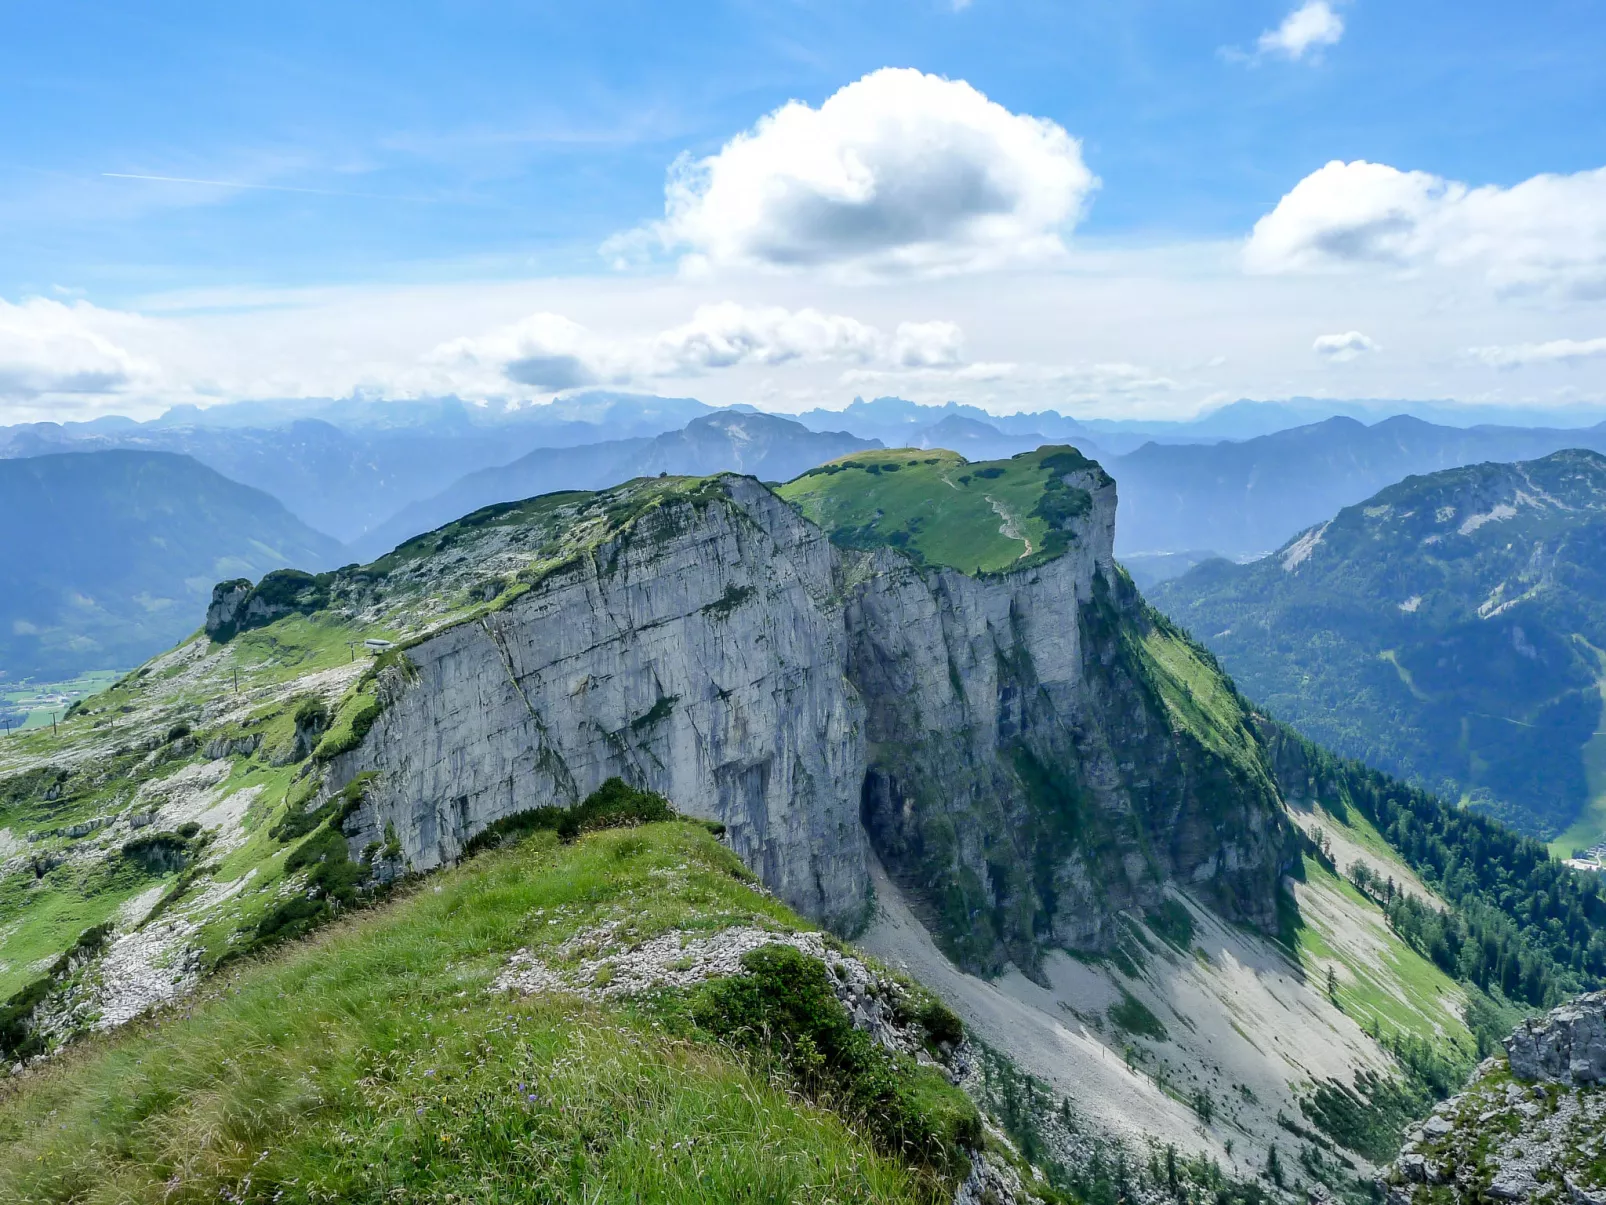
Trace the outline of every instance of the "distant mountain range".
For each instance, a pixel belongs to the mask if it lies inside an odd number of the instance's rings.
[[[563,489],[594,489],[638,476],[703,475],[731,469],[767,480],[786,480],[818,464],[849,453],[882,445],[841,432],[815,432],[794,421],[751,411],[721,411],[693,420],[682,429],[655,437],[613,440],[563,449],[537,449],[508,464],[468,474],[437,495],[411,504],[349,545],[349,559],[371,561],[416,534],[433,529],[487,505],[527,498]]]
[[[1266,553],[1305,528],[1407,476],[1487,461],[1530,459],[1574,447],[1606,451],[1606,424],[1584,429],[1439,426],[1400,415],[1369,426],[1344,416],[1239,442],[1184,445],[1151,444],[1103,463],[1118,482],[1123,519],[1117,537],[1117,555],[1208,549],[1235,559]]]
[[[214,582],[229,578],[252,577],[288,564],[319,570],[339,563],[338,542],[306,526],[270,495],[230,480],[189,457],[170,453],[116,450],[0,460],[0,655],[4,680],[69,678],[85,670],[131,667],[199,627]]]
[[[1606,839],[1606,729],[1601,690],[1606,681],[1606,456],[1572,449],[1526,463],[1478,465],[1407,478],[1297,536],[1272,556],[1245,566],[1212,560],[1153,590],[1150,599],[1214,651],[1247,694],[1315,740],[1493,814],[1534,835],[1555,839],[1562,853]]]
[[[504,464],[536,448],[570,447],[619,438],[649,438],[714,410],[697,401],[597,394],[546,406],[507,411],[482,409],[451,399],[420,402],[245,402],[205,409],[178,407],[148,424],[108,418],[80,424],[35,423],[0,429],[0,458],[118,448],[184,453],[237,481],[266,490],[310,526],[347,542],[381,523],[408,504],[441,491],[466,474],[491,465]]]
[[[1482,461],[1538,457],[1572,445],[1606,450],[1606,424],[1587,428],[1461,427],[1399,415],[1371,425],[1344,415],[1242,439],[1236,436],[1338,408],[1369,415],[1384,402],[1238,402],[1191,422],[1082,421],[1051,410],[1001,416],[955,402],[935,407],[888,396],[784,419],[743,406],[716,409],[694,399],[590,391],[536,406],[468,405],[454,398],[413,400],[305,399],[177,407],[149,423],[108,416],[88,423],[39,423],[0,428],[0,459],[119,448],[187,454],[235,481],[269,492],[304,523],[350,545],[357,556],[376,556],[401,539],[483,505],[561,488],[595,488],[633,474],[737,469],[777,480],[837,455],[875,446],[954,450],[974,461],[1008,458],[1048,443],[1068,443],[1101,462],[1119,483],[1123,515],[1117,552],[1142,583],[1160,582],[1214,552],[1239,561],[1263,554],[1303,528],[1407,475]],[[1417,411],[1465,420],[1475,408],[1412,403]]]

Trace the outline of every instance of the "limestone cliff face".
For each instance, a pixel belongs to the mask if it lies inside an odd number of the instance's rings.
[[[471,837],[500,817],[538,806],[575,803],[615,774],[663,794],[685,813],[724,822],[733,848],[787,903],[822,921],[852,929],[868,901],[867,847],[857,817],[864,762],[861,705],[844,675],[846,645],[829,541],[757,482],[732,477],[726,498],[662,506],[507,608],[429,639],[406,652],[417,673],[391,677],[389,704],[362,744],[334,764],[331,785],[377,770],[360,826],[347,823],[355,848],[393,832],[414,869],[452,861]]]
[[[849,931],[867,914],[871,847],[926,908],[935,930],[967,965],[994,971],[1009,959],[1030,970],[1044,944],[1094,948],[1110,939],[1114,910],[1156,904],[1166,881],[1190,883],[1234,917],[1269,923],[1286,834],[1266,780],[1237,773],[1178,731],[1133,649],[1145,609],[1112,560],[1115,486],[1097,469],[1071,483],[1089,489],[1095,504],[1076,520],[1068,553],[1034,569],[977,579],[950,570],[919,568],[895,551],[846,552],[754,480],[730,477],[702,500],[668,501],[502,610],[408,648],[411,670],[383,675],[385,708],[361,745],[333,761],[327,790],[374,770],[366,804],[346,822],[353,850],[394,839],[416,870],[450,861],[490,822],[530,807],[577,802],[612,774],[665,794],[681,811],[725,823],[732,847],[782,899],[814,918]]]

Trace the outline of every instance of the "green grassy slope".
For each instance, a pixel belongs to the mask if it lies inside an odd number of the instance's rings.
[[[904,449],[853,454],[823,465],[780,487],[778,493],[830,533],[834,542],[845,547],[894,546],[919,562],[952,567],[967,573],[998,572],[1048,560],[1066,549],[1066,534],[1059,529],[1067,520],[1086,511],[1091,500],[1086,490],[1064,484],[1059,478],[1070,472],[1089,471],[1102,476],[1102,471],[1073,448],[1049,446],[1007,460],[971,463],[951,451]]]
[[[933,1201],[952,1194],[952,1180],[875,1147],[868,1124],[801,1100],[782,1064],[736,1055],[669,1004],[607,1005],[559,995],[492,992],[492,979],[517,949],[563,964],[562,943],[604,922],[623,921],[641,941],[670,930],[712,932],[736,923],[789,931],[800,921],[750,885],[750,874],[699,825],[674,822],[598,833],[566,846],[549,833],[471,861],[266,962],[236,970],[175,1014],[81,1046],[29,1075],[0,1098],[0,1201],[642,1201]]]

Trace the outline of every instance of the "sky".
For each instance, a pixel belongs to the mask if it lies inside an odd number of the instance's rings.
[[[777,0],[716,3],[184,4],[58,3],[0,5],[0,422],[151,416],[171,405],[272,397],[447,395],[506,405],[599,385],[795,411],[879,395],[1107,417],[1183,417],[1240,397],[1410,398],[1545,407],[1606,399],[1606,3],[1113,0]]]

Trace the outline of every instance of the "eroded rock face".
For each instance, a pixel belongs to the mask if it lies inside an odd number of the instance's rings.
[[[1069,552],[1036,568],[978,579],[948,570],[920,569],[895,551],[845,552],[755,480],[725,477],[721,495],[667,502],[502,609],[407,649],[413,671],[382,674],[385,709],[361,745],[332,763],[327,790],[376,770],[365,806],[346,823],[353,850],[393,837],[418,871],[452,861],[474,835],[501,817],[536,806],[577,803],[612,775],[666,795],[680,811],[725,823],[731,846],[784,901],[822,923],[851,932],[867,913],[871,846],[930,913],[955,954],[975,969],[996,970],[1007,958],[1031,969],[1043,944],[1095,946],[1105,939],[1114,909],[1155,902],[1165,881],[1180,877],[1235,918],[1269,924],[1286,838],[1269,785],[1231,780],[1204,750],[1178,738],[1123,641],[1142,604],[1112,562],[1115,486],[1099,471],[1075,475],[1095,502],[1075,523]]]
[[[1504,1042],[1513,1076],[1530,1082],[1541,1080],[1568,1085],[1598,1084],[1606,1080],[1606,991],[1583,996],[1540,1017],[1524,1021]]]

